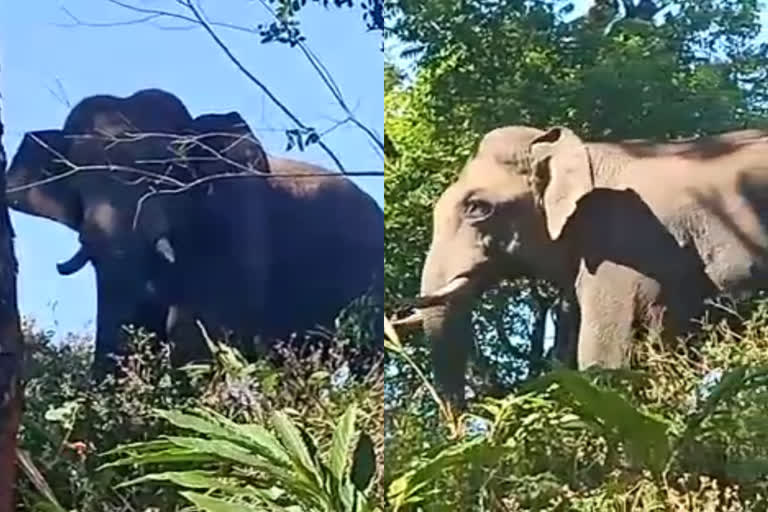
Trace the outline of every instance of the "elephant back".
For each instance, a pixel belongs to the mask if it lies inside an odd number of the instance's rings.
[[[345,176],[308,163],[269,156],[272,177],[268,178],[271,191],[269,202],[271,243],[274,253],[268,294],[275,307],[275,322],[287,326],[304,323],[310,324],[323,316],[330,320],[350,301],[374,287],[378,293],[377,280],[383,273],[384,229],[383,211],[373,199]],[[318,304],[323,304],[326,310],[318,312]]]

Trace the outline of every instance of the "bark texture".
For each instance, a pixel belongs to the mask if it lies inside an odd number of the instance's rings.
[[[6,158],[2,144],[3,126],[0,120],[0,179],[0,512],[11,512],[16,510],[15,501],[17,434],[21,416],[22,404],[21,370],[23,355],[23,347],[17,303],[17,264],[13,244],[14,235],[6,202],[5,189],[5,178]]]

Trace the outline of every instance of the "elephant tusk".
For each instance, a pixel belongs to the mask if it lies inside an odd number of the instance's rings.
[[[58,273],[61,275],[70,275],[76,273],[86,265],[90,260],[90,256],[82,244],[74,255],[67,260],[56,265]]]
[[[393,319],[391,322],[392,325],[396,327],[403,326],[410,326],[420,324],[423,322],[423,317],[420,311],[417,310],[413,313],[407,317],[399,319]]]
[[[167,237],[162,237],[157,240],[155,244],[155,248],[159,254],[171,264],[175,263],[175,253],[171,244]]]
[[[469,277],[461,276],[452,280],[446,285],[431,294],[423,295],[416,300],[415,308],[421,308],[443,304],[450,301],[457,296],[463,293],[469,288],[471,281]]]
[[[407,317],[400,319],[394,319],[389,323],[400,333],[407,333],[416,331],[423,327],[423,317],[420,311],[417,310]]]

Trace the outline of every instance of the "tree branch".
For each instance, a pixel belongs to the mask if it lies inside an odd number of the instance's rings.
[[[306,130],[307,126],[302,123],[266,86],[247,69],[223,42],[208,23],[201,16],[190,0],[179,0],[179,2],[184,4],[190,10],[201,25],[237,68],[256,85],[299,127]],[[322,140],[318,140],[318,144],[334,162],[341,172],[344,173],[344,167],[336,156]]]
[[[320,60],[307,46],[303,41],[299,40],[296,45],[303,53],[312,67],[318,74],[347,116],[349,120],[364,132],[376,145],[383,155],[384,149],[384,144],[382,139],[369,128],[359,121],[348,107],[340,89],[333,79],[330,73]],[[265,0],[259,0],[266,10],[281,24],[283,28],[287,28],[285,21],[279,18],[275,12],[267,4]]]
[[[174,0],[182,7],[190,12],[192,16],[172,11],[142,7],[120,0],[106,0],[111,3],[141,15],[139,18],[122,22],[98,23],[85,22],[63,7],[64,12],[78,25],[97,27],[105,27],[135,24],[152,21],[161,18],[170,18],[203,28],[237,68],[243,74],[266,94],[271,101],[303,131],[315,131],[303,123],[270,91],[266,85],[253,75],[232,52],[213,29],[213,27],[221,27],[261,36],[260,30],[235,24],[208,20],[201,6],[196,6],[192,0]],[[384,141],[375,131],[357,119],[347,103],[329,71],[322,62],[303,41],[299,40],[294,43],[300,50],[347,116],[345,122],[349,121],[364,133],[373,143],[380,156],[384,156]],[[332,159],[341,172],[345,170],[339,159],[321,139],[316,142]],[[264,0],[259,1],[284,30],[288,28],[286,22],[279,17]],[[191,27],[173,27],[177,28],[193,28]]]

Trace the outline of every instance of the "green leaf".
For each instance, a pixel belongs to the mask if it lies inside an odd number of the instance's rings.
[[[48,421],[62,423],[66,429],[70,429],[75,422],[80,405],[80,400],[74,400],[67,402],[60,407],[48,409],[43,417]]]
[[[248,436],[253,444],[263,449],[263,454],[271,460],[282,465],[288,466],[290,463],[290,458],[288,454],[275,436],[262,426],[257,424],[245,424],[238,426],[244,435]]]
[[[282,443],[287,450],[296,467],[302,470],[305,474],[313,476],[316,484],[320,485],[322,481],[309,450],[305,443],[301,432],[284,412],[280,411],[275,411],[272,415],[272,423]]]
[[[191,502],[200,509],[209,512],[263,512],[263,508],[259,508],[242,503],[234,503],[190,491],[179,493],[185,498]]]
[[[356,413],[356,407],[353,403],[345,412],[341,418],[334,432],[331,445],[330,460],[330,471],[340,482],[343,478],[345,469],[351,450],[351,446],[354,434],[354,429]]]
[[[190,470],[192,471],[182,471],[172,472],[154,473],[142,476],[134,479],[119,483],[115,488],[127,487],[151,481],[168,481],[182,487],[215,490],[223,487],[222,483],[220,478],[215,478],[218,472],[212,471]]]
[[[432,458],[420,463],[414,468],[392,481],[388,490],[388,496],[397,510],[406,505],[422,502],[426,499],[426,495],[418,493],[424,488],[437,481],[439,476],[446,468],[459,465],[482,462],[491,463],[508,449],[504,447],[493,447],[488,445],[486,439],[480,438],[469,441],[465,441],[445,448]]]
[[[206,454],[196,450],[188,450],[176,448],[157,452],[142,454],[137,454],[98,466],[97,471],[101,471],[108,468],[129,465],[160,464],[164,464],[180,462],[197,462],[201,463],[210,462],[215,462],[217,458]]]
[[[575,406],[581,414],[598,420],[607,434],[616,436],[624,445],[627,452],[634,464],[646,467],[657,474],[663,470],[671,453],[670,440],[667,434],[668,424],[636,408],[615,391],[597,388],[580,373],[572,370],[559,369],[552,372],[543,379],[557,382],[572,395],[576,402]]]
[[[370,436],[365,433],[361,433],[353,456],[351,471],[351,480],[354,485],[359,491],[364,492],[368,487],[375,473],[376,465],[376,460],[373,442]]]

